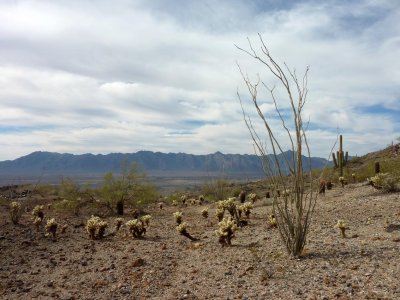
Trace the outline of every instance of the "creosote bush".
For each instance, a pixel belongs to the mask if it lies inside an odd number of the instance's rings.
[[[11,220],[14,225],[16,225],[18,224],[22,214],[21,205],[20,203],[14,201],[10,203],[9,207],[10,211],[9,210]]]
[[[219,244],[220,242],[222,246],[231,246],[231,241],[234,236],[234,234],[238,227],[237,226],[235,222],[229,217],[228,218],[224,218],[221,222],[218,223],[219,227],[219,229],[215,231],[216,234],[218,238]]]

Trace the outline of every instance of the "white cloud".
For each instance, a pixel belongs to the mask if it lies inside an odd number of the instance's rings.
[[[81,153],[133,152],[140,150],[197,153],[225,152],[230,153],[253,153],[252,142],[243,121],[236,93],[237,86],[244,101],[248,98],[235,62],[253,79],[257,73],[271,87],[278,83],[262,66],[235,48],[234,43],[246,48],[248,35],[257,50],[257,32],[261,33],[278,63],[286,61],[290,68],[296,67],[300,77],[307,64],[311,66],[309,77],[309,97],[304,119],[311,119],[310,140],[313,155],[325,157],[337,133],[337,128],[344,133],[351,152],[361,154],[387,144],[399,134],[400,125],[394,116],[400,110],[400,63],[397,59],[400,47],[400,5],[392,1],[359,1],[351,3],[340,1],[316,2],[244,1],[178,1],[167,5],[162,1],[121,1],[113,3],[106,1],[89,2],[75,1],[37,1],[23,0],[0,2],[0,137],[3,143],[0,153],[0,160],[12,159],[36,150]],[[275,109],[266,90],[260,92],[261,110],[269,116]],[[256,115],[249,104],[243,103],[256,124]],[[278,100],[281,108],[289,107],[284,98]],[[374,135],[376,140],[378,147],[369,143]],[[273,126],[279,129],[277,120],[272,119]],[[277,89],[277,96],[284,95]]]

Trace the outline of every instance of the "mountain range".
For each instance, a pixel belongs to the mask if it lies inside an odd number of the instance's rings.
[[[241,173],[246,173],[263,174],[260,159],[257,155],[223,154],[220,152],[204,155],[197,155],[181,153],[166,153],[146,151],[141,151],[134,153],[113,153],[104,155],[100,154],[85,154],[79,155],[37,151],[25,156],[13,160],[9,160],[0,162],[0,174],[38,174],[42,173],[53,174],[95,174],[99,173],[103,174],[110,171],[118,173],[121,169],[121,165],[125,162],[129,163],[136,162],[143,171],[150,174],[156,172],[205,172],[230,174]],[[320,168],[329,163],[326,159],[313,157],[311,163],[311,168]],[[288,151],[283,154],[290,159],[292,152]],[[308,168],[308,159],[304,158],[304,163],[306,168]],[[279,160],[284,159],[281,153]]]

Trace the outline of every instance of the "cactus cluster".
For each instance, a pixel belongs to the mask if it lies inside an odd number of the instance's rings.
[[[258,195],[255,193],[251,193],[248,195],[248,199],[253,203],[255,203],[258,199]]]
[[[98,237],[100,239],[104,237],[106,227],[108,227],[108,223],[105,221],[101,220],[101,218],[96,216],[92,216],[87,222],[86,225],[86,229],[89,235],[90,239],[94,240]]]
[[[13,201],[14,202],[11,202],[9,206],[10,210],[10,216],[11,220],[14,225],[18,224],[19,221],[21,216],[21,204],[17,202]]]
[[[152,215],[145,215],[141,217],[140,219],[148,228],[149,224],[149,223],[152,217],[150,216]]]
[[[235,222],[229,217],[227,218],[223,218],[223,220],[222,221],[218,223],[219,227],[219,229],[215,231],[216,235],[217,235],[218,239],[222,246],[231,246],[231,241],[234,236],[234,234],[238,227],[237,226]]]
[[[238,208],[239,216],[240,218],[243,213],[248,219],[250,217],[251,209],[253,209],[253,203],[249,202],[245,202],[245,203],[241,205]]]
[[[134,238],[139,238],[143,237],[146,232],[146,230],[145,223],[140,219],[134,219],[130,220],[126,223],[125,224],[130,232]]]

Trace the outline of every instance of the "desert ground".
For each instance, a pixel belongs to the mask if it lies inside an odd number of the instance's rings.
[[[211,203],[182,206],[163,205],[162,210],[154,203],[143,209],[152,216],[149,227],[144,238],[134,239],[123,226],[117,233],[114,226],[116,216],[103,216],[109,224],[104,239],[90,240],[85,228],[86,221],[90,216],[89,212],[76,216],[59,212],[52,208],[45,208],[45,218],[55,217],[60,225],[69,224],[65,234],[58,234],[56,242],[32,225],[32,215],[28,212],[23,215],[19,225],[14,225],[9,218],[8,205],[0,206],[0,299],[219,299],[400,299],[400,193],[386,193],[360,182],[343,187],[337,186],[327,192],[325,196],[319,195],[305,249],[301,258],[290,258],[281,242],[278,230],[268,226],[267,217],[271,212],[270,199],[262,198],[256,202],[247,226],[241,228],[237,231],[230,247],[221,247],[215,234],[217,223],[215,216],[215,204]],[[172,214],[179,210],[183,212],[183,220],[189,224],[188,232],[199,241],[191,241],[177,233],[175,221]],[[349,223],[345,238],[341,237],[339,230],[334,227],[339,218]],[[203,218],[200,211],[209,206],[209,218]],[[128,211],[124,217],[126,221],[133,218]]]

